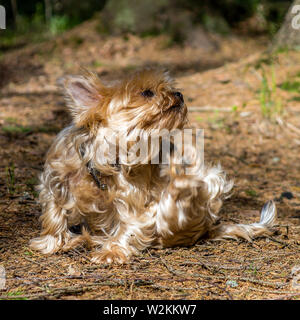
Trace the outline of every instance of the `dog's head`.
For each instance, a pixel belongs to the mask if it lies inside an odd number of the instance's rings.
[[[90,74],[83,76],[69,77],[64,80],[64,84],[69,108],[76,126],[89,128],[92,132],[96,128],[103,127],[122,132],[127,133],[136,128],[148,131],[154,129],[166,129],[170,131],[174,129],[179,129],[183,128],[187,120],[187,109],[182,94],[175,87],[174,82],[167,73],[159,70],[151,69],[146,69],[136,73],[113,85],[105,85],[99,80],[97,76]]]

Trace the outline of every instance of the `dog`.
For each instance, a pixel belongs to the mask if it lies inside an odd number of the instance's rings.
[[[59,133],[48,152],[43,172],[40,177],[39,198],[42,208],[41,222],[42,228],[40,236],[30,241],[30,247],[45,254],[51,254],[61,250],[69,250],[83,243],[92,249],[91,260],[96,263],[125,263],[134,255],[149,247],[157,247],[161,248],[192,245],[202,237],[217,240],[231,238],[242,238],[249,241],[257,237],[270,235],[276,219],[276,208],[273,201],[267,202],[262,209],[260,222],[247,225],[243,224],[226,225],[218,222],[218,213],[224,200],[229,194],[233,186],[220,166],[209,166],[204,164],[195,147],[191,144],[186,146],[188,151],[183,155],[179,152],[175,152],[176,146],[173,139],[167,157],[167,164],[149,162],[149,157],[138,163],[130,163],[120,156],[124,144],[133,144],[129,137],[138,130],[149,135],[154,132],[177,130],[181,131],[188,127],[188,110],[182,94],[176,87],[174,80],[164,71],[147,68],[137,72],[123,80],[110,84],[104,84],[95,74],[87,73],[83,76],[68,76],[62,81],[66,97],[67,105],[72,117],[72,123]],[[152,156],[161,157],[162,138],[157,150],[149,152]],[[74,225],[81,225],[82,229],[80,234],[71,231]],[[120,140],[111,139],[114,133]],[[112,145],[116,147],[114,152],[110,151]],[[112,161],[102,161],[108,158]]]

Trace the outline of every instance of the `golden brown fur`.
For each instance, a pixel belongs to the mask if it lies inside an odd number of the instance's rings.
[[[150,246],[160,246],[164,247],[193,244],[206,233],[214,238],[232,238],[241,237],[249,240],[256,236],[269,234],[275,219],[276,210],[273,203],[268,203],[260,223],[249,225],[215,226],[222,199],[233,188],[220,167],[205,167],[200,160],[195,149],[190,145],[186,155],[193,163],[192,174],[185,174],[186,164],[177,165],[175,153],[170,152],[170,165],[143,163],[136,164],[120,163],[112,165],[99,161],[99,152],[110,152],[105,145],[101,129],[108,128],[113,132],[118,132],[119,137],[124,137],[126,143],[131,144],[128,137],[139,129],[149,133],[156,129],[181,129],[187,126],[187,109],[179,92],[174,89],[174,82],[167,74],[156,70],[146,69],[114,85],[106,86],[95,76],[90,74],[84,77],[70,77],[65,79],[64,84],[69,109],[73,118],[73,123],[58,135],[48,153],[40,185],[40,201],[43,213],[41,217],[42,227],[41,235],[31,241],[31,247],[47,254],[69,249],[83,243],[94,250],[91,257],[94,262],[125,262],[133,255]],[[90,164],[101,173],[101,183],[105,183],[105,190],[99,189],[88,169]],[[80,235],[72,233],[68,228],[77,224],[85,224]],[[120,149],[117,149],[116,159],[120,160]],[[122,148],[120,141],[116,140],[117,147]]]

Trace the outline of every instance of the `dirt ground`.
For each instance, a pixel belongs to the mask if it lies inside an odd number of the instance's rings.
[[[0,291],[0,299],[300,299],[299,274],[295,271],[300,262],[300,96],[297,84],[300,80],[300,53],[296,51],[281,51],[271,57],[265,53],[268,43],[265,37],[232,36],[224,37],[211,36],[214,45],[209,48],[170,45],[166,36],[141,38],[135,36],[104,38],[97,33],[92,22],[88,22],[54,40],[33,45],[5,54],[0,61],[0,202],[0,264],[6,268],[6,289]],[[37,194],[35,190],[38,174],[42,170],[45,154],[55,136],[70,120],[61,94],[56,87],[57,79],[63,75],[80,73],[80,66],[96,71],[103,80],[116,79],[140,66],[155,65],[167,67],[176,78],[190,109],[189,117],[191,125],[205,130],[205,157],[207,162],[220,163],[235,182],[234,194],[225,203],[221,213],[223,222],[248,223],[258,221],[261,208],[267,200],[274,199],[278,210],[278,224],[275,235],[267,239],[258,239],[251,243],[240,241],[211,242],[201,240],[192,247],[160,250],[150,249],[133,258],[130,263],[123,265],[96,265],[90,262],[89,252],[83,248],[46,257],[29,249],[28,241],[39,234],[40,226],[38,219],[41,209],[36,202]],[[282,101],[282,114],[271,113],[271,121],[263,118],[261,96],[264,91],[264,69],[269,83],[275,82],[271,102]]]

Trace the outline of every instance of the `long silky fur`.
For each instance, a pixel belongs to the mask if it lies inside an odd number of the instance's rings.
[[[263,208],[261,222],[249,225],[215,226],[223,199],[227,197],[232,189],[233,183],[227,180],[226,175],[220,166],[205,166],[198,157],[196,151],[191,145],[186,155],[194,164],[186,175],[186,164],[176,165],[176,153],[170,153],[170,165],[153,164],[149,163],[130,165],[123,163],[116,167],[103,162],[99,154],[106,154],[109,158],[110,150],[115,141],[107,141],[102,129],[109,129],[128,139],[140,129],[150,133],[158,129],[184,129],[187,124],[187,109],[184,105],[175,112],[171,107],[178,102],[174,94],[174,83],[166,73],[147,69],[113,86],[104,86],[95,76],[77,77],[64,81],[70,111],[73,116],[73,123],[62,131],[56,138],[48,152],[43,172],[40,177],[39,198],[42,208],[41,222],[43,227],[40,236],[31,240],[31,247],[45,254],[50,254],[60,250],[68,250],[79,245],[84,244],[93,249],[92,258],[94,262],[123,263],[133,255],[150,246],[163,247],[194,244],[201,236],[209,234],[214,239],[234,238],[239,237],[249,240],[257,236],[269,235],[275,222],[276,212],[275,203],[270,203]],[[89,162],[102,174],[108,190],[100,190],[86,168]],[[70,227],[77,224],[87,225],[80,236],[71,232]],[[150,89],[156,94],[153,98],[147,99],[141,95],[142,90]]]

